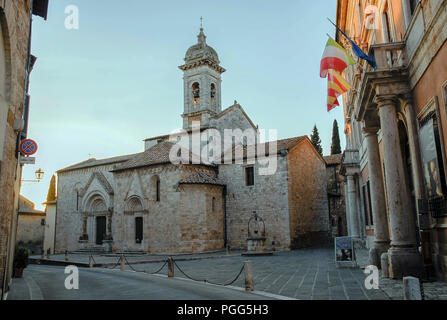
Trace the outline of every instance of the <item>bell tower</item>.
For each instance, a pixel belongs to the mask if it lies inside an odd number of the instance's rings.
[[[201,26],[198,38],[198,42],[187,50],[184,60],[185,64],[178,67],[183,71],[184,89],[184,111],[182,115],[183,119],[183,128],[187,129],[191,127],[193,121],[199,121],[202,127],[206,127],[209,123],[209,118],[221,112],[222,108],[221,103],[221,74],[226,71],[220,64],[217,53],[214,49],[206,44],[206,37]]]

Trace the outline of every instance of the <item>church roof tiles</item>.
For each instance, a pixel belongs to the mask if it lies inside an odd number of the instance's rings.
[[[199,171],[195,171],[192,173],[187,177],[179,181],[179,184],[206,184],[223,186],[224,184],[217,179],[217,178],[203,172]]]

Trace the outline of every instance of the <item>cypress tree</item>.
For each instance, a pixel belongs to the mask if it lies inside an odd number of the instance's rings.
[[[55,175],[53,175],[50,181],[50,183],[47,196],[47,202],[53,201],[56,200],[56,182]]]
[[[323,149],[321,145],[321,139],[320,139],[318,130],[316,125],[315,123],[312,134],[310,139],[317,151],[320,155],[323,155]]]
[[[340,140],[339,133],[338,123],[336,119],[335,118],[333,125],[332,139],[331,148],[331,155],[339,154],[342,153],[341,150]]]

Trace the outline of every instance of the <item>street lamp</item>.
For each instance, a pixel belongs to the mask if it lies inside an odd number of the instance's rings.
[[[35,174],[36,180],[27,180],[23,179],[20,181],[25,182],[39,182],[43,179],[44,175],[44,171],[40,168],[39,169],[35,171]]]

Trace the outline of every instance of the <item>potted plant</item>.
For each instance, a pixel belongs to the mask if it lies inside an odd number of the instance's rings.
[[[28,264],[28,259],[29,255],[28,251],[29,250],[24,247],[17,247],[15,251],[14,262],[14,277],[16,278],[20,278],[22,277],[24,268],[26,268]]]

